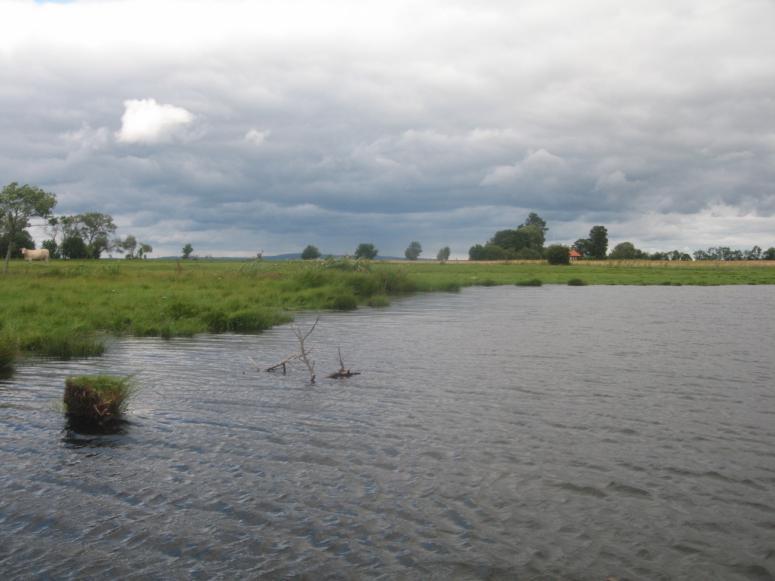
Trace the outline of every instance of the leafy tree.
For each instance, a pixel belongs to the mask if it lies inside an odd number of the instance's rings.
[[[412,241],[405,251],[405,257],[409,260],[417,260],[422,252],[421,244],[417,241]]]
[[[89,212],[83,214],[55,217],[49,220],[48,229],[55,241],[60,233],[64,238],[73,237],[80,237],[86,245],[89,257],[99,259],[102,253],[114,249],[110,237],[114,234],[117,228],[111,215],[97,212]]]
[[[775,260],[775,247],[771,247],[766,250],[763,253],[761,257],[762,260]]]
[[[622,242],[614,247],[609,256],[610,259],[624,260],[643,259],[648,257],[648,254],[638,249],[630,242]]]
[[[354,254],[355,258],[360,259],[372,259],[376,258],[378,254],[378,250],[373,244],[369,243],[360,243],[356,249]]]
[[[82,238],[77,235],[70,235],[63,240],[60,249],[61,257],[69,259],[84,259],[90,256],[88,247]]]
[[[555,245],[551,245],[545,249],[545,255],[548,263],[552,265],[566,265],[570,264],[570,249],[566,246],[557,244]]]
[[[46,249],[49,250],[49,254],[51,258],[60,258],[59,246],[54,239],[48,239],[43,242],[41,246]]]
[[[487,243],[492,244],[513,252],[529,247],[533,244],[537,244],[537,239],[536,234],[538,230],[534,227],[523,227],[516,229],[502,230],[497,232]]]
[[[442,262],[446,262],[449,258],[451,251],[449,246],[446,246],[439,250],[437,254],[437,260]]]
[[[321,254],[319,250],[316,246],[312,245],[306,246],[301,254],[301,258],[304,260],[312,260],[320,258]]]
[[[126,254],[125,259],[134,259],[136,250],[138,244],[136,238],[132,235],[128,235],[124,240],[118,239],[116,241],[116,249],[120,252],[125,252]]]
[[[754,245],[750,250],[745,253],[745,260],[760,260],[762,255],[762,249],[758,245]]]
[[[607,229],[603,226],[599,225],[597,226],[593,226],[590,231],[589,238],[591,245],[591,256],[595,259],[602,260],[606,258],[608,243],[608,236]]]
[[[477,244],[469,249],[469,260],[473,261],[484,260],[506,260],[510,258],[510,255],[508,251],[498,245],[489,243],[486,245]]]
[[[14,235],[12,255],[15,258],[21,258],[20,248],[35,249],[35,243],[30,234],[27,230],[21,230]],[[7,234],[0,236],[0,256],[7,254],[9,243],[9,237]]]
[[[534,212],[531,212],[528,216],[524,223],[524,226],[538,226],[545,234],[548,230],[548,227],[546,225],[546,221],[544,220]]]
[[[582,256],[582,258],[592,258],[592,247],[590,239],[579,239],[572,245]]]
[[[182,252],[182,258],[185,259],[189,259],[190,256],[193,251],[193,246],[189,243],[188,243],[183,247]]]
[[[152,246],[146,243],[140,243],[139,248],[137,252],[137,259],[147,259],[147,255],[153,252]]]
[[[523,248],[512,254],[511,258],[522,260],[539,260],[543,258],[543,251],[536,248]]]
[[[18,183],[14,182],[3,187],[0,191],[0,232],[8,237],[9,242],[5,256],[4,272],[8,271],[9,262],[17,233],[29,227],[31,217],[48,217],[56,203],[56,196],[37,187],[25,184],[20,187]]]

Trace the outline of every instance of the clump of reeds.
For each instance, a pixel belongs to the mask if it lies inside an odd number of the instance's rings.
[[[529,287],[539,287],[543,284],[541,280],[536,278],[525,280],[515,283],[516,286]]]
[[[368,305],[371,307],[385,307],[389,306],[390,302],[389,298],[385,295],[376,295],[371,297],[368,301]]]
[[[119,419],[124,412],[130,396],[133,390],[133,385],[130,378],[105,375],[86,375],[67,378],[65,383],[64,404],[67,413],[71,418],[84,423],[103,424]]]
[[[585,281],[579,278],[572,278],[568,280],[567,285],[570,286],[586,286],[587,284]]]

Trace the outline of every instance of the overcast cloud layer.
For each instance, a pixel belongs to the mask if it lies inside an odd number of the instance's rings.
[[[612,243],[628,239],[647,250],[720,246],[775,246],[775,1],[769,0],[676,0],[454,1],[287,0],[283,2],[82,0],[64,4],[6,0],[0,3],[0,183],[16,181],[39,185],[59,195],[58,213],[97,211],[113,214],[122,229],[155,246],[155,255],[175,254],[189,241],[200,255],[252,255],[299,251],[310,242],[326,253],[352,252],[358,242],[373,241],[383,254],[400,255],[411,239],[421,241],[428,256],[447,244],[459,257],[498,229],[517,226],[531,210],[549,220],[549,240],[568,243],[586,235],[592,224],[606,224]]]

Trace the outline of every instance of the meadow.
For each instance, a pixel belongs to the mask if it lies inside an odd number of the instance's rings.
[[[360,305],[387,306],[391,297],[415,292],[456,291],[465,286],[566,284],[575,279],[575,284],[696,285],[775,284],[775,263],[765,261],[747,262],[711,262],[589,261],[566,266],[552,266],[540,261],[486,262],[452,261],[444,264],[428,261],[365,262],[344,260],[271,262],[257,261],[94,260],[90,261],[53,261],[49,264],[14,261],[8,274],[0,278],[0,368],[9,368],[16,357],[27,354],[64,359],[102,354],[106,337],[123,335],[173,337],[208,332],[257,332],[291,320],[296,310],[352,310]]]

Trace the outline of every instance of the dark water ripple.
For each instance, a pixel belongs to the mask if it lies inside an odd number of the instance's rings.
[[[658,288],[622,287],[471,288],[455,295],[429,295],[403,300],[387,309],[324,315],[313,341],[320,374],[337,369],[336,345],[363,375],[345,381],[323,380],[315,387],[305,386],[301,367],[286,376],[255,372],[250,360],[272,363],[295,349],[288,327],[254,336],[211,336],[174,340],[137,339],[114,341],[105,357],[88,361],[31,363],[0,384],[0,572],[3,578],[276,578],[559,579],[772,579],[775,575],[775,304],[772,287]],[[100,372],[135,373],[142,388],[133,401],[127,425],[113,435],[80,434],[70,430],[57,406],[67,374]]]

